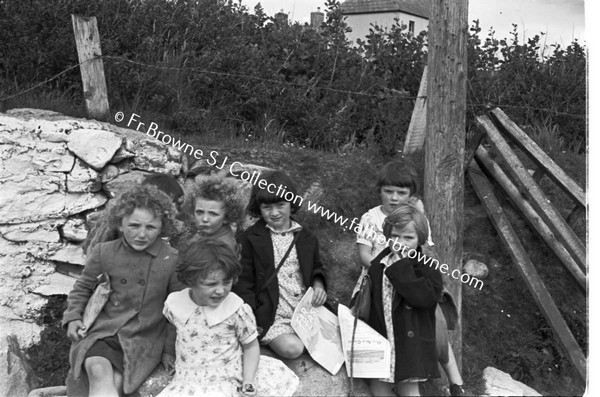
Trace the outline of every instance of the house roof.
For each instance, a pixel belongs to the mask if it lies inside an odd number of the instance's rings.
[[[360,14],[384,12],[402,12],[429,19],[431,4],[431,0],[346,0],[341,5],[342,12],[346,15],[351,14]]]

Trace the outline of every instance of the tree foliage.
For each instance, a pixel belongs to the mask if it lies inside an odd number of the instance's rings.
[[[231,0],[107,0],[91,2],[83,0],[0,0],[0,95],[13,93],[58,74],[77,62],[70,15],[95,16],[98,20],[111,108],[123,110],[146,110],[162,116],[167,128],[199,134],[209,128],[226,128],[251,137],[282,140],[329,150],[355,145],[373,145],[388,153],[396,152],[405,136],[427,55],[427,37],[425,32],[414,36],[398,21],[388,29],[373,25],[366,39],[353,46],[344,35],[349,31],[337,0],[326,0],[327,18],[321,29],[315,30],[299,23],[283,24],[266,15],[259,5],[251,13],[245,6]],[[515,29],[510,40],[494,38],[493,32],[481,39],[481,30],[475,20],[469,39],[469,115],[481,113],[490,105],[503,107],[518,123],[531,124],[542,119],[552,125],[558,125],[565,140],[585,142],[586,70],[586,49],[575,41],[565,48],[552,44],[550,55],[543,55],[539,35],[521,45]],[[50,83],[52,88],[63,91],[81,91],[79,71],[74,69]]]

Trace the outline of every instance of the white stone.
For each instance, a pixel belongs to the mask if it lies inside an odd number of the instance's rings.
[[[100,179],[100,175],[98,172],[91,168],[79,159],[76,159],[75,164],[73,168],[66,178],[67,192],[99,192],[102,188],[102,184]]]
[[[509,374],[492,367],[488,367],[483,370],[484,390],[484,395],[495,396],[542,396],[537,391],[520,382],[513,379]]]
[[[106,183],[103,188],[110,196],[112,198],[116,197],[119,193],[132,186],[143,181],[146,176],[151,173],[140,171],[132,171],[130,172],[121,174],[117,177]]]
[[[27,362],[25,355],[20,349],[17,337],[14,335],[3,335],[0,339],[0,397],[27,397],[30,390],[34,389],[38,383],[31,367]]]
[[[72,218],[67,221],[62,227],[62,236],[68,240],[74,242],[83,242],[86,238],[88,234],[88,231],[85,224],[85,220],[81,219]]]
[[[47,259],[54,261],[63,262],[74,264],[83,265],[85,262],[85,256],[82,248],[78,246],[70,244],[66,244],[54,253],[50,255]]]
[[[101,182],[104,183],[108,182],[112,180],[117,177],[120,173],[119,168],[116,166],[111,164],[103,168],[101,175]]]
[[[480,261],[475,259],[469,259],[463,267],[463,272],[467,274],[472,277],[478,278],[479,279],[483,279],[487,277],[489,273],[488,267]]]
[[[74,284],[77,280],[76,278],[66,275],[59,273],[53,273],[46,278],[44,283],[33,289],[34,293],[46,296],[55,295],[68,295],[72,289]]]
[[[99,170],[105,166],[112,158],[116,152],[121,146],[122,142],[122,138],[109,131],[86,129],[81,129],[73,131],[69,136],[68,148],[78,157],[95,169]]]
[[[58,231],[58,226],[65,222],[65,220],[57,220],[53,221],[34,222],[0,226],[0,234],[6,239],[10,241],[17,242],[35,241],[44,242],[56,242],[60,241],[60,235]]]
[[[171,147],[154,140],[145,139],[140,141],[135,150],[136,156],[133,160],[135,168],[146,171],[170,174],[176,176],[180,174],[181,168],[181,153]]]

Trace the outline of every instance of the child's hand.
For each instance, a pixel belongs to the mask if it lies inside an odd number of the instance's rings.
[[[67,335],[70,340],[74,342],[76,342],[83,338],[85,335],[86,328],[81,320],[74,320],[70,322],[69,321],[67,328]]]
[[[168,353],[163,353],[161,359],[162,364],[165,370],[167,371],[168,375],[173,375],[175,372],[175,357],[172,355]]]
[[[327,296],[327,294],[321,281],[319,280],[315,280],[313,284],[314,296],[313,294],[312,303],[313,307],[317,307],[322,305],[326,302]]]

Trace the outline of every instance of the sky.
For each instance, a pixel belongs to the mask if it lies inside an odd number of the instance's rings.
[[[483,29],[482,33],[487,33],[490,27],[494,28],[496,38],[504,38],[509,36],[513,23],[518,25],[519,37],[531,37],[542,32],[546,33],[546,44],[558,43],[566,46],[572,42],[575,37],[581,44],[585,44],[584,25],[584,0],[469,0],[469,23],[478,18]],[[310,12],[316,11],[318,7],[325,10],[325,0],[242,0],[242,4],[246,5],[251,11],[259,1],[267,15],[273,15],[282,10],[287,13],[292,21],[309,22]],[[587,0],[588,4],[597,0]]]

